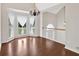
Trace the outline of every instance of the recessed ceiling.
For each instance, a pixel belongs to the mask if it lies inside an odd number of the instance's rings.
[[[51,13],[56,14],[64,7],[64,4],[58,4],[60,5],[56,5],[45,10],[46,11]]]
[[[45,10],[46,9],[54,6],[60,4],[58,3],[36,3],[35,5],[37,6],[35,7],[41,11]]]
[[[36,8],[40,10],[40,11],[54,13],[52,14],[57,14],[61,9],[62,8],[64,7],[64,4],[60,3],[36,3],[35,6],[36,4]]]

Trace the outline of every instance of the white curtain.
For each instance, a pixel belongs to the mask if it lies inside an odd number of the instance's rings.
[[[30,24],[33,26],[35,19],[34,15],[33,17],[32,15],[30,18]]]
[[[11,25],[14,25],[14,18],[15,18],[14,14],[10,13],[9,14],[9,18]]]
[[[24,25],[27,21],[27,17],[25,16],[19,16],[21,15],[17,16],[17,19],[19,23],[23,26],[24,26]]]
[[[10,29],[9,35],[10,33],[10,37],[13,37],[14,35],[14,21],[15,17],[13,13],[9,13],[8,15],[10,23],[12,26],[8,29]]]

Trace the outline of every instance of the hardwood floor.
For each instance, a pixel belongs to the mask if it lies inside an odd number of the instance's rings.
[[[38,37],[33,37],[27,36],[29,37],[21,38],[17,38],[9,42],[5,43],[2,44],[1,51],[1,55],[4,56],[65,56],[72,55],[70,56],[74,55],[78,55],[79,57],[79,54],[75,53],[64,48],[65,46],[62,44],[58,43],[54,41],[49,40],[49,39]]]

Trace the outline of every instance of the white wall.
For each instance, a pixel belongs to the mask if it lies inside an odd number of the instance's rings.
[[[56,28],[61,29],[65,29],[64,23],[65,19],[65,8],[62,8],[57,14],[57,24]],[[56,30],[56,40],[61,43],[65,44],[65,31],[61,30]]]
[[[43,27],[45,27],[49,24],[53,24],[56,28],[56,15],[48,12],[44,12],[43,15]]]
[[[0,4],[0,50],[1,48],[1,2]]]
[[[40,36],[40,16],[39,14],[36,18],[36,36]]]
[[[78,52],[79,52],[79,5],[75,5],[74,4],[70,5],[67,5],[65,10],[66,12],[65,11],[66,15],[66,24],[67,22],[66,27],[66,47]]]
[[[28,3],[24,4],[26,3],[19,4],[21,3],[16,4],[18,3],[12,3],[6,4],[8,3],[4,4],[6,3],[2,4],[2,9],[1,18],[2,16],[1,25],[2,27],[1,28],[2,32],[1,30],[2,34],[1,32],[2,38],[2,43],[6,42],[7,41],[9,37],[8,38],[9,34],[9,31],[8,20],[7,16],[8,18],[7,14],[8,16],[7,10],[8,8],[12,8],[17,9],[28,11],[29,10],[34,9],[35,5],[34,7],[34,4]]]
[[[65,15],[65,8],[63,7],[57,14],[57,28],[65,29],[64,28],[66,27],[64,27]]]
[[[48,12],[44,12],[42,18],[43,16],[42,21],[42,25],[45,29],[43,29],[43,33],[42,31],[43,37],[48,37],[46,35],[47,29],[46,31],[46,26],[49,24],[52,24],[55,28],[56,26],[56,15]],[[52,37],[49,38],[53,39],[53,35],[53,34],[49,34],[52,35]],[[50,31],[53,33],[53,30]]]

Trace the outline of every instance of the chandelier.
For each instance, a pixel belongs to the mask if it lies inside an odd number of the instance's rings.
[[[35,9],[33,10],[31,10],[30,13],[32,16],[38,16],[40,13],[40,11]]]

